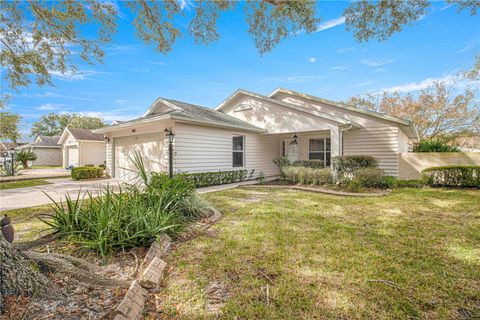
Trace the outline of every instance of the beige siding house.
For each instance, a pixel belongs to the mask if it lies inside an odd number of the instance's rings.
[[[34,152],[37,157],[36,161],[32,161],[31,165],[36,166],[62,166],[62,149],[58,142],[61,136],[37,136],[34,142],[14,148],[17,150],[29,150]]]
[[[76,167],[88,165],[94,165],[96,166],[105,164],[106,156],[105,140],[103,134],[95,133],[88,129],[72,128],[67,127],[63,132],[58,142],[62,147],[62,156],[63,160],[62,162],[64,167],[69,167],[71,166]]]
[[[158,98],[142,117],[95,130],[105,135],[107,169],[114,178],[130,180],[133,176],[130,158],[136,150],[142,154],[149,171],[168,171],[168,142],[164,129],[171,130],[175,135],[173,146],[174,150],[173,165],[174,172],[202,172],[241,169],[255,169],[255,175],[262,173],[266,176],[278,175],[278,169],[272,160],[283,155],[291,160],[320,159],[330,166],[332,157],[343,155],[372,155],[379,159],[380,166],[388,175],[399,176],[399,153],[407,151],[418,138],[415,128],[409,121],[300,93],[285,89],[278,89],[267,96],[239,89],[213,110],[174,100]]]

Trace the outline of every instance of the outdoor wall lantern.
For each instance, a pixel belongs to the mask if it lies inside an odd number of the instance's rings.
[[[109,137],[105,136],[104,139],[106,142],[106,143],[110,143],[110,141]]]
[[[169,145],[169,177],[172,178],[173,178],[173,143],[175,135],[172,131],[171,129],[165,129],[164,131],[166,136],[168,137]]]
[[[293,140],[291,142],[292,145],[297,145],[298,143],[298,136],[296,134],[293,136]]]

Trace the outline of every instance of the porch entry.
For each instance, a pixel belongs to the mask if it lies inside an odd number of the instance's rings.
[[[283,155],[288,158],[290,162],[300,160],[300,156],[298,140],[292,139],[285,139],[282,143],[282,145]]]

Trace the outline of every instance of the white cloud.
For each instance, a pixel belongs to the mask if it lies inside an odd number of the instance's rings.
[[[311,63],[314,64],[317,60],[317,58],[313,57],[311,57],[307,60]]]
[[[61,104],[56,104],[44,103],[46,104],[42,104],[36,109],[40,110],[49,111],[57,111],[65,109],[65,105]]]
[[[405,93],[419,91],[427,88],[431,86],[437,82],[443,82],[449,85],[455,83],[455,88],[461,88],[473,85],[473,86],[478,85],[478,81],[467,80],[465,79],[461,79],[455,74],[450,74],[445,76],[436,78],[432,77],[427,78],[422,80],[418,82],[405,83],[400,85],[385,88],[380,91]]]
[[[102,72],[95,71],[91,70],[80,70],[76,72],[68,71],[67,71],[63,73],[59,71],[49,71],[52,77],[60,80],[67,81],[72,81],[85,80],[89,78],[93,75],[101,74]]]
[[[336,52],[340,54],[346,53],[351,51],[354,49],[350,47],[346,47],[348,48],[341,48],[337,49],[337,51]]]
[[[319,24],[315,32],[320,32],[337,26],[341,25],[345,23],[345,17],[343,16],[340,17],[335,19],[328,20],[324,22]]]
[[[370,67],[378,67],[393,63],[393,62],[397,61],[395,59],[379,60],[373,60],[363,59],[359,62],[362,64],[366,65]]]
[[[263,82],[268,82],[273,81],[289,83],[302,83],[311,80],[316,80],[321,79],[327,77],[323,75],[301,75],[299,76],[288,76],[270,77],[266,77],[260,80]]]
[[[79,112],[79,113],[84,116],[95,117],[103,118],[102,119],[107,122],[111,122],[116,120],[121,121],[125,121],[130,120],[134,118],[139,117],[139,114],[128,114],[124,112],[127,110],[121,109],[118,110],[115,110],[102,112],[96,111],[85,111]]]
[[[443,11],[448,9],[454,5],[455,4],[451,3],[447,5],[442,7],[441,9],[440,7],[440,11]]]
[[[372,80],[368,80],[368,81],[358,83],[353,86],[357,87],[361,87],[370,85],[374,83],[376,81]]]
[[[115,102],[120,105],[126,105],[128,102],[128,100],[124,99],[116,99]]]
[[[345,71],[350,69],[350,67],[346,65],[337,65],[332,67],[331,66],[331,71]]]

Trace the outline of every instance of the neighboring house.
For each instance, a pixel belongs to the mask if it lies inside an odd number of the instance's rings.
[[[92,164],[96,166],[101,165],[105,163],[105,142],[103,134],[95,133],[88,129],[72,128],[66,127],[61,136],[58,143],[62,146],[63,162],[63,166],[67,167],[71,166],[76,167]]]
[[[15,150],[29,150],[34,152],[38,160],[32,161],[32,165],[37,166],[62,166],[62,152],[61,147],[58,143],[60,136],[55,136],[51,137],[47,136],[38,136],[34,141],[34,142],[16,147]]]
[[[10,151],[13,150],[19,146],[25,145],[25,143],[6,142],[0,141],[0,156],[3,156],[7,154],[9,150]]]
[[[237,91],[223,102],[214,110],[174,100],[158,98],[142,117],[95,130],[96,132],[105,134],[107,142],[106,162],[109,173],[119,179],[131,179],[133,167],[129,158],[136,150],[142,154],[147,169],[151,171],[168,171],[168,141],[164,129],[171,129],[175,135],[173,167],[175,172],[196,172],[241,169],[254,169],[257,176],[261,171],[266,176],[273,176],[280,173],[272,160],[285,154],[290,160],[309,159],[321,159],[330,167],[332,157],[340,155],[372,155],[379,160],[380,166],[388,175],[399,176],[399,154],[408,151],[412,144],[418,140],[418,135],[412,123],[402,119],[284,89],[278,89],[267,96],[242,90]]]

